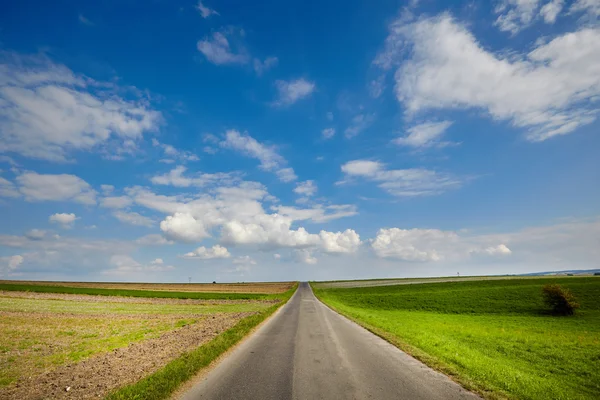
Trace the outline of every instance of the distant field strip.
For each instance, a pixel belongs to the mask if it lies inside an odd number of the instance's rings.
[[[318,284],[314,285],[315,294],[328,305],[390,341],[426,363],[452,376],[466,387],[475,390],[489,398],[534,399],[600,399],[600,278],[586,277],[473,281],[353,288],[323,288]],[[541,287],[548,283],[557,283],[573,292],[581,305],[581,311],[575,317],[555,317],[548,314],[542,302]]]
[[[277,294],[209,293],[181,293],[170,291],[162,292],[131,291],[144,297],[119,297],[114,294],[130,291],[119,290],[25,285],[38,291],[0,291],[0,399],[71,398],[83,399],[103,397],[116,388],[132,384],[161,370],[167,364],[217,338],[246,320],[244,327],[248,327],[275,309],[291,296],[292,290]],[[236,335],[243,335],[248,331],[238,327]],[[2,284],[2,290],[7,286],[15,290],[17,285]]]
[[[283,293],[289,290],[294,286],[295,282],[271,282],[249,283],[153,283],[139,283],[87,282],[63,282],[41,281],[14,281],[0,280],[0,285],[4,284],[38,286],[48,286],[78,288],[107,289],[132,290],[161,291],[190,292],[208,292],[231,293],[251,293],[266,294]]]
[[[262,299],[277,298],[278,294],[245,293],[233,292],[188,292],[166,291],[155,291],[131,289],[110,289],[79,287],[57,286],[2,283],[0,286],[0,290],[5,291],[26,291],[44,293],[84,294],[89,295],[114,296],[137,297],[165,298],[184,299],[199,299],[208,300],[212,299],[216,300],[221,299],[225,300]]]
[[[390,279],[377,279],[361,280],[339,281],[316,282],[312,285],[318,288],[348,288],[363,287],[386,286],[417,284],[430,283],[460,282],[477,281],[504,280],[517,279],[517,280],[540,279],[544,279],[549,277],[535,276],[530,276],[526,277],[520,276],[470,276],[468,277],[451,277],[429,278],[412,278]]]

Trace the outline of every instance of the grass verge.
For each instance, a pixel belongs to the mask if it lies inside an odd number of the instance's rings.
[[[156,400],[167,399],[182,384],[194,376],[231,347],[237,343],[254,328],[272,314],[280,307],[287,302],[296,290],[297,284],[290,290],[278,296],[283,300],[279,303],[241,320],[233,327],[218,336],[206,344],[172,361],[158,371],[135,383],[116,390],[107,396],[104,400]]]
[[[550,279],[446,283],[343,289],[325,289],[314,286],[315,295],[327,305],[432,367],[451,376],[465,387],[492,399],[600,399],[600,279],[592,278]],[[540,288],[547,283],[558,283],[570,289],[582,304],[581,312],[571,317],[554,317],[544,310]]]
[[[76,294],[93,295],[155,298],[201,299],[204,300],[234,300],[257,299],[261,300],[268,299],[276,299],[282,297],[283,294],[232,293],[210,292],[184,292],[162,291],[137,290],[117,289],[86,288],[78,287],[55,286],[20,284],[11,284],[1,283],[0,290],[9,291],[17,291],[47,293]]]

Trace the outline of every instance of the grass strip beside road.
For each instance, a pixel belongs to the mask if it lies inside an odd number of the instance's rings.
[[[327,305],[430,366],[450,376],[467,388],[492,399],[600,399],[600,278],[584,278],[550,278],[535,280],[517,280],[443,283],[344,289],[326,289],[313,285],[315,295]],[[571,290],[581,304],[581,310],[573,317],[554,317],[544,310],[541,293],[542,286],[548,283],[557,283]]]
[[[297,289],[297,284],[292,289],[279,295],[281,302],[239,321],[235,326],[224,332],[206,344],[172,361],[158,371],[135,383],[119,389],[107,396],[104,400],[157,400],[168,399],[183,383],[192,378],[230,348],[236,344],[262,322],[288,301]]]
[[[16,291],[46,293],[75,294],[109,296],[139,297],[148,298],[165,298],[188,299],[211,300],[246,300],[253,299],[260,300],[277,299],[282,298],[284,294],[235,293],[207,292],[183,292],[161,291],[137,290],[115,289],[88,288],[60,286],[31,285],[25,284],[3,284],[0,284],[0,290],[9,291]]]

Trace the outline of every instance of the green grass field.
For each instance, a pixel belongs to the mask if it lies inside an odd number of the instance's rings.
[[[317,296],[328,305],[394,343],[399,347],[430,365],[452,376],[468,388],[473,389],[489,398],[540,399],[600,399],[600,278],[583,278],[554,278],[513,280],[457,282],[356,288],[319,288],[319,284],[312,284]],[[556,317],[549,314],[542,301],[541,287],[548,283],[557,283],[573,292],[581,305],[579,312],[573,317]]]

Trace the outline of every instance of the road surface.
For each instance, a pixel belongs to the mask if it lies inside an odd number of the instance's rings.
[[[363,328],[336,313],[317,300],[308,284],[301,283],[297,291],[287,304],[185,394],[180,398],[186,400],[204,399],[217,400],[243,399],[269,400],[300,399],[304,400],[385,399],[402,399],[419,400],[442,399],[446,400],[479,398],[443,375],[434,371]]]

